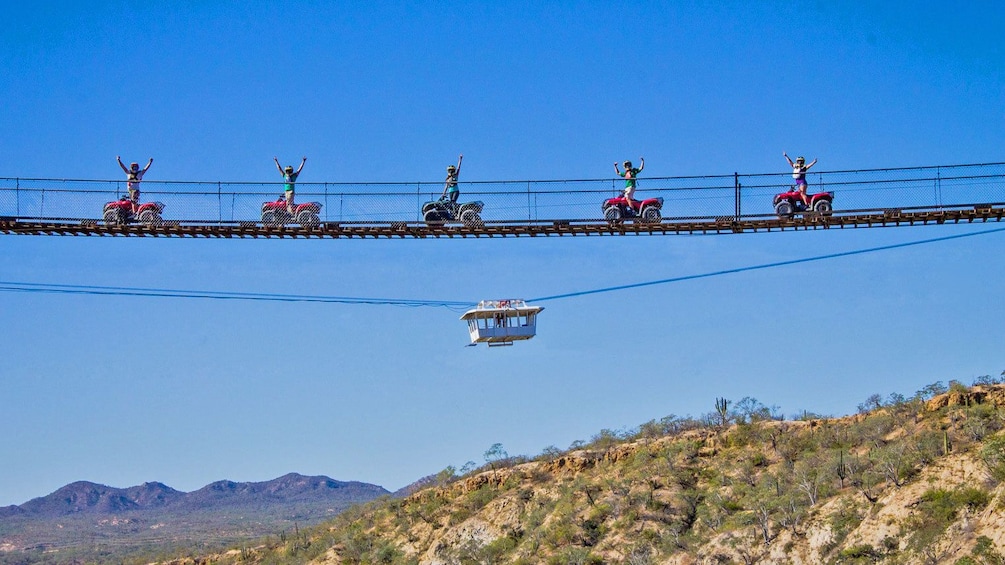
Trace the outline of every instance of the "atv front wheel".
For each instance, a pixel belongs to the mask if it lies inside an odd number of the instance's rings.
[[[794,214],[794,209],[792,203],[787,200],[782,200],[775,205],[775,211],[777,215],[781,218],[792,218]]]
[[[604,211],[604,217],[608,222],[615,223],[621,221],[623,217],[621,210],[618,206],[608,206]]]
[[[424,213],[424,220],[427,225],[438,227],[442,226],[448,218],[446,212],[438,208],[431,208]]]
[[[121,214],[119,209],[113,207],[105,210],[103,214],[103,219],[106,225],[118,225],[123,223]]]

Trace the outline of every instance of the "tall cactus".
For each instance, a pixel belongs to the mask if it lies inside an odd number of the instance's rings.
[[[728,409],[729,401],[726,399],[717,397],[715,400],[715,405],[716,411],[719,417],[720,425],[724,427],[728,424],[729,420],[729,414]]]
[[[843,449],[839,455],[839,462],[837,463],[835,471],[840,481],[840,488],[844,489],[844,483],[847,476],[847,469],[844,462],[843,457]]]

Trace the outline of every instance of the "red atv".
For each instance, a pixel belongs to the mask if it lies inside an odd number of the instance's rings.
[[[161,213],[164,208],[164,204],[160,202],[148,202],[138,205],[134,215],[133,208],[133,203],[126,195],[116,201],[106,203],[103,209],[103,219],[106,225],[123,225],[135,222],[141,223],[147,226],[155,227],[163,224]]]
[[[633,199],[630,207],[624,195],[605,200],[602,205],[605,220],[614,224],[624,219],[640,219],[644,222],[651,223],[657,223],[662,220],[661,209],[664,201],[662,197],[642,199]]]
[[[801,194],[794,186],[787,192],[777,194],[774,198],[774,208],[777,215],[782,218],[791,218],[797,213],[803,213],[810,211],[825,215],[832,214],[834,192],[822,192],[814,194],[809,194],[810,203],[808,207],[803,201]]]
[[[293,205],[293,215],[288,212],[285,198],[281,196],[278,200],[264,203],[261,208],[261,221],[265,226],[278,227],[293,223],[298,223],[303,227],[312,228],[320,225],[319,213],[322,206],[320,202],[307,202]]]

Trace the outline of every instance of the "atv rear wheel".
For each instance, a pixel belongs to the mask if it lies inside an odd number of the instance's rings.
[[[831,214],[833,210],[832,203],[830,200],[822,199],[814,203],[813,207],[814,211],[820,214],[827,215]]]
[[[140,212],[138,219],[141,223],[149,227],[160,227],[163,223],[163,218],[155,210],[147,209]]]
[[[474,227],[482,225],[482,221],[478,212],[472,209],[467,209],[462,212],[460,216],[460,220],[465,226],[470,227]]]
[[[659,223],[662,219],[660,210],[654,206],[649,206],[643,210],[641,216],[643,220],[648,223]]]
[[[320,226],[320,220],[318,214],[312,211],[307,210],[299,213],[297,217],[300,226],[306,228],[314,228]]]

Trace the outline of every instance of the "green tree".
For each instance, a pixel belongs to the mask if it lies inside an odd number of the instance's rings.
[[[936,381],[936,382],[925,386],[921,390],[917,391],[916,396],[923,400],[927,400],[933,397],[947,392],[947,386],[941,381]]]
[[[495,470],[498,464],[502,461],[506,460],[509,456],[503,447],[501,443],[495,443],[483,454],[486,461],[490,466],[491,469]]]

